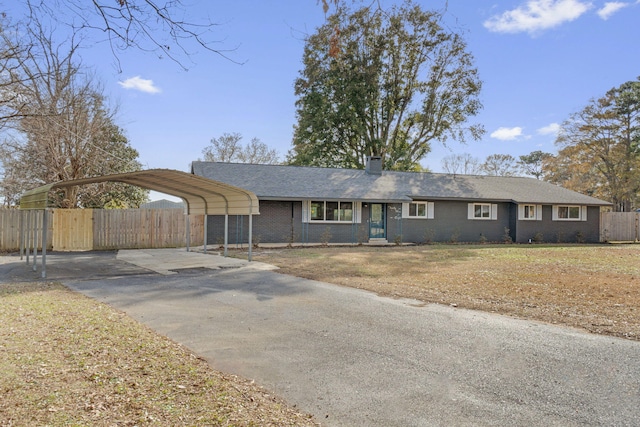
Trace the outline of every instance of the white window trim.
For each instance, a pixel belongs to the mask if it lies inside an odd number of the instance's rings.
[[[486,203],[480,202],[473,203],[468,203],[468,220],[497,220],[497,216],[498,206],[497,204]],[[485,206],[489,206],[489,210],[490,214],[489,217],[475,217],[475,207],[478,205]]]
[[[527,221],[541,221],[542,219],[542,205],[530,204],[519,204],[518,207],[518,220]],[[525,206],[535,206],[535,217],[533,218],[525,218]]]
[[[402,203],[402,218],[411,219],[434,219],[434,202],[416,201],[414,202],[408,202]],[[425,210],[426,216],[410,216],[409,211],[410,213],[410,204],[425,205]]]
[[[552,205],[552,221],[587,221],[587,206],[573,205],[568,204],[566,205]],[[579,218],[560,218],[558,215],[558,209],[561,207],[573,208],[578,207],[579,209]]]
[[[305,223],[332,224],[346,224],[361,223],[361,219],[362,203],[358,201],[344,200],[328,200],[315,199],[311,200],[302,200],[302,222]],[[326,207],[326,202],[351,203],[353,208],[352,219],[351,221],[325,220],[311,220],[311,205],[312,201],[320,201],[324,202]]]

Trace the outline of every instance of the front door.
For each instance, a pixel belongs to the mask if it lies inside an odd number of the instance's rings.
[[[371,203],[369,213],[369,239],[386,239],[386,234],[385,205],[380,203]]]

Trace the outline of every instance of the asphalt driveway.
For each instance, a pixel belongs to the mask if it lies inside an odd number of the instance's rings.
[[[191,268],[167,276],[114,259],[110,276],[91,277],[92,266],[86,266],[85,276],[68,277],[62,281],[73,289],[114,306],[207,359],[215,369],[250,378],[330,426],[640,426],[640,342],[594,335],[571,329],[490,314],[404,300],[381,298],[371,293],[239,266],[219,269]],[[120,266],[128,274],[118,274]]]

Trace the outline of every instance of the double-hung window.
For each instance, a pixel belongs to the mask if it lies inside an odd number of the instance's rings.
[[[402,218],[427,219],[434,219],[434,202],[429,202],[419,201],[417,202],[403,203],[402,208]]]
[[[542,220],[542,205],[526,204],[518,204],[518,220]]]
[[[475,220],[496,220],[497,216],[498,204],[482,203],[468,203],[468,219]]]

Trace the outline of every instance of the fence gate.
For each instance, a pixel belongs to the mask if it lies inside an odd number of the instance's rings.
[[[80,251],[93,249],[93,209],[55,209],[53,215],[53,237],[52,235],[53,250],[64,251]]]
[[[601,215],[601,222],[600,226],[601,234],[601,241],[640,241],[640,212],[603,212]]]

